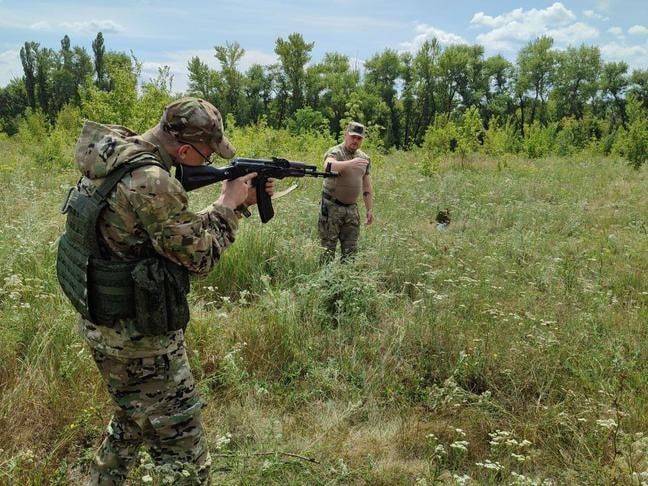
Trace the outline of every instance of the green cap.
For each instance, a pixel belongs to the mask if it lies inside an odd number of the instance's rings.
[[[170,103],[165,109],[159,124],[162,129],[173,136],[179,142],[202,142],[208,145],[219,155],[224,158],[229,159],[234,156],[235,150],[225,135],[221,116],[218,110],[212,104],[205,100],[193,97],[184,97]]]
[[[348,125],[346,129],[346,132],[350,134],[359,136],[364,138],[365,136],[365,126],[357,122],[352,121]]]

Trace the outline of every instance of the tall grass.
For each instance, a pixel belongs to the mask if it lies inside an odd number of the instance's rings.
[[[505,166],[496,159],[441,160],[430,176],[422,175],[417,153],[393,153],[380,158],[374,170],[377,222],[362,232],[359,257],[351,264],[319,267],[316,228],[320,182],[301,180],[298,189],[276,203],[276,218],[262,226],[255,216],[243,222],[236,242],[209,277],[193,280],[192,319],[188,333],[191,362],[206,404],[205,421],[215,463],[215,484],[345,484],[520,483],[606,483],[639,484],[648,478],[648,383],[647,188],[646,170],[631,170],[623,162],[607,158],[509,159]],[[78,177],[72,168],[46,169],[36,163],[23,142],[2,139],[0,145],[6,161],[0,168],[0,350],[0,482],[70,484],[82,480],[112,407],[92,360],[75,331],[76,317],[58,289],[54,276],[55,240],[64,225],[58,209],[65,188]],[[233,139],[249,156],[284,155],[318,164],[329,139],[298,138],[259,127],[234,131]],[[217,189],[207,187],[191,195],[196,210],[216,198]],[[449,208],[452,220],[447,230],[438,230],[434,218],[440,208]],[[145,458],[132,481],[152,473]]]

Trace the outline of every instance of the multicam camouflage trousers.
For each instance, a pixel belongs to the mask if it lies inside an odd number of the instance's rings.
[[[323,198],[321,204],[321,209],[318,224],[318,228],[321,244],[324,249],[321,260],[323,263],[334,259],[338,240],[340,241],[341,251],[341,260],[345,261],[356,251],[359,234],[360,220],[357,204],[353,204],[345,206]]]
[[[146,444],[153,460],[164,476],[173,478],[173,484],[209,484],[210,459],[200,419],[201,402],[197,394],[184,347],[182,344],[172,352],[145,358],[128,358],[111,356],[91,347],[92,354],[114,400],[119,407],[108,426],[107,435],[96,455],[92,469],[92,485],[116,485],[124,482],[142,444]]]

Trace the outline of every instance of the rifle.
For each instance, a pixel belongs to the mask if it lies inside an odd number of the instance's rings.
[[[207,185],[226,180],[232,180],[256,171],[257,176],[251,181],[256,190],[257,204],[262,223],[269,221],[275,215],[271,200],[265,189],[265,185],[269,178],[278,179],[283,179],[287,177],[337,177],[337,172],[318,172],[316,166],[297,162],[291,162],[284,158],[272,157],[271,160],[264,159],[236,158],[231,161],[230,165],[218,168],[206,165],[200,166],[193,166],[179,165],[176,170],[175,175],[187,192]]]

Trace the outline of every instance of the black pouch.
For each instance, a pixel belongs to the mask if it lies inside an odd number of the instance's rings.
[[[328,206],[322,198],[320,213],[323,218],[328,218],[329,214]]]
[[[134,284],[135,306],[135,316],[137,323],[137,330],[145,335],[157,335],[185,328],[189,321],[189,311],[187,296],[190,287],[189,282],[189,276],[187,270],[163,258],[149,258],[141,262],[133,269],[132,274]]]

